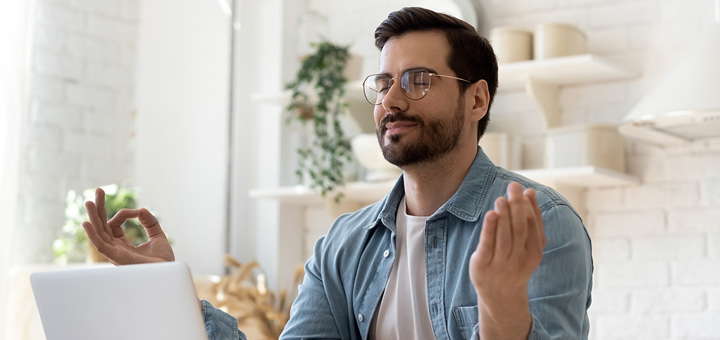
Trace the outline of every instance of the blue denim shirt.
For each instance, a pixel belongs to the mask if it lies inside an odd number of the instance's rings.
[[[591,300],[592,268],[590,239],[580,218],[571,205],[554,190],[494,165],[479,148],[477,156],[457,192],[437,211],[427,219],[425,237],[428,304],[433,330],[437,339],[478,339],[477,297],[469,277],[468,266],[471,254],[476,249],[485,212],[492,210],[495,198],[506,195],[507,185],[514,180],[526,188],[534,188],[537,193],[537,201],[542,214],[547,241],[541,264],[534,272],[528,284],[529,305],[533,320],[529,339],[587,339],[589,328],[587,312]],[[404,192],[402,175],[389,194],[382,200],[356,212],[339,217],[326,235],[315,243],[314,253],[305,266],[306,273],[291,311],[291,317],[283,332],[282,339],[322,338],[327,339],[367,339],[371,320],[381,300],[395,257],[396,213]]]

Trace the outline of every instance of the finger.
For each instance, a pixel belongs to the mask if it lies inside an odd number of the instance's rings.
[[[109,229],[106,230],[104,223],[101,220],[97,212],[97,209],[93,201],[86,201],[85,205],[88,215],[89,221],[94,229],[95,233],[106,242],[110,242],[112,238],[108,231]]]
[[[96,248],[97,249],[99,244],[104,243],[104,240],[100,237],[96,231],[96,230],[92,223],[86,221],[81,224],[87,235],[89,240]]]
[[[95,194],[95,202],[98,212],[98,214],[101,220],[105,223],[107,220],[107,213],[105,205],[105,193],[102,188],[97,188]]]
[[[506,197],[498,197],[495,202],[495,210],[497,215],[496,240],[495,251],[494,258],[503,259],[507,259],[512,249],[512,231],[510,230],[511,226],[508,203]]]
[[[507,191],[510,215],[510,222],[512,234],[512,248],[510,256],[519,256],[525,247],[528,229],[526,213],[527,209],[526,205],[530,203],[522,193],[522,187],[518,182],[513,182],[508,185]]]
[[[157,219],[149,210],[144,208],[140,209],[140,213],[138,218],[141,224],[145,228],[149,238],[160,237],[166,237]]]
[[[119,211],[108,221],[108,225],[110,229],[112,229],[116,236],[117,237],[124,235],[124,231],[121,226],[129,219],[138,218],[140,214],[140,209],[126,209],[124,208]]]
[[[98,234],[95,227],[89,222],[83,222],[82,226],[88,236],[88,238],[97,251],[105,256],[114,264],[127,264],[131,258],[131,253],[122,247],[116,247],[111,243],[107,242],[101,237]]]
[[[491,210],[486,213],[484,219],[479,241],[476,251],[480,258],[482,265],[488,265],[492,262],[495,249],[498,217],[496,212]]]
[[[535,190],[531,189],[526,189],[524,193],[530,202],[530,205],[532,209],[532,214],[534,218],[535,222],[535,234],[538,237],[533,241],[539,243],[541,249],[543,249],[546,243],[546,239],[544,231],[544,226],[542,218],[542,214],[540,209],[537,203],[537,195]]]
[[[107,215],[105,207],[105,193],[101,188],[97,188],[95,192],[95,210],[100,222],[105,230],[106,233],[111,236],[115,234],[113,232],[107,224]]]

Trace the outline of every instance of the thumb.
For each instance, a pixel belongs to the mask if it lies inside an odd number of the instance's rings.
[[[139,214],[138,219],[141,224],[146,230],[148,238],[158,237],[158,236],[162,237],[166,237],[157,219],[148,209],[142,208]]]

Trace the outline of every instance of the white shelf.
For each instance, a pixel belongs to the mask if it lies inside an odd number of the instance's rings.
[[[499,64],[499,91],[525,88],[526,93],[538,104],[546,119],[546,128],[553,128],[561,125],[559,99],[560,88],[565,85],[586,83],[630,78],[636,76],[637,72],[629,70],[607,59],[591,54],[579,55],[547,59]]]
[[[639,178],[627,174],[592,166],[583,166],[581,167],[553,168],[516,170],[515,172],[521,175],[538,182],[551,184],[554,183],[583,188],[592,188],[608,186],[614,186],[635,184],[640,183]]]
[[[325,200],[320,193],[303,186],[298,185],[293,187],[283,187],[271,189],[254,189],[249,192],[250,198],[263,199],[274,199],[284,203],[307,206],[310,205],[320,205],[324,204]],[[345,187],[339,190],[344,194],[343,200],[349,200],[355,202],[372,203],[381,199],[392,189],[395,181],[389,182],[355,182],[347,183]],[[327,197],[331,200],[334,194],[328,194]]]
[[[518,170],[514,172],[541,183],[555,183],[580,188],[589,188],[635,184],[641,182],[638,178],[630,175],[592,166],[575,167],[550,169],[540,169]],[[258,199],[273,199],[285,203],[304,206],[324,205],[324,200],[319,193],[302,186],[294,187],[284,187],[272,189],[256,189],[249,192],[250,197]],[[395,181],[378,183],[358,182],[349,183],[340,191],[344,193],[344,200],[348,200],[353,202],[372,203],[381,199],[391,190]],[[330,193],[327,197],[334,197]]]
[[[564,57],[499,64],[499,90],[520,89],[524,88],[527,79],[532,79],[546,83],[558,85],[566,85],[631,78],[637,76],[637,72],[631,71],[610,60],[591,54]]]

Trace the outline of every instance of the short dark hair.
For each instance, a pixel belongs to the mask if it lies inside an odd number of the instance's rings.
[[[387,19],[380,24],[375,31],[375,45],[380,51],[390,38],[400,36],[408,32],[438,30],[444,32],[451,47],[451,51],[447,61],[450,68],[455,72],[456,76],[466,79],[474,83],[482,79],[487,82],[490,96],[486,115],[479,121],[478,130],[478,141],[484,133],[489,121],[489,111],[498,86],[498,68],[496,56],[488,40],[480,35],[473,26],[457,18],[420,7],[406,7],[389,14]],[[458,82],[462,94],[466,91],[470,84],[463,82]]]

